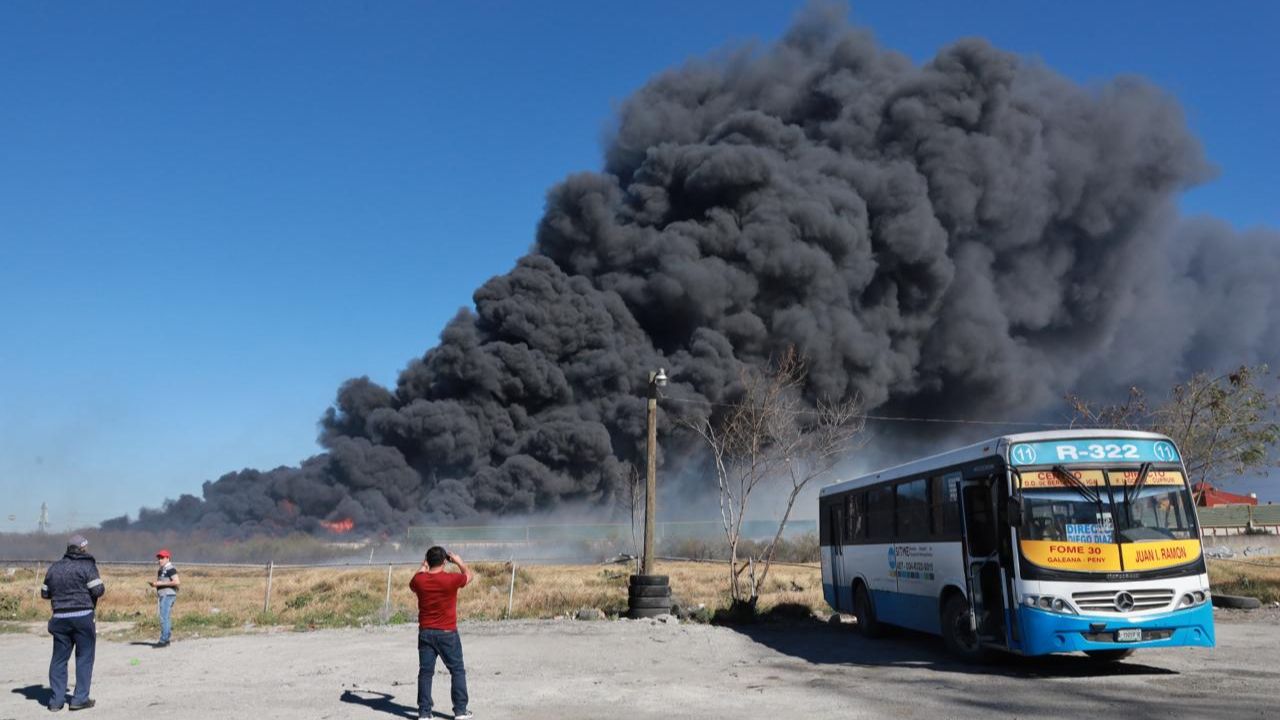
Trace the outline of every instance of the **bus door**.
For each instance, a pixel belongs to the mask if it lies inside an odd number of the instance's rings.
[[[828,504],[828,518],[830,530],[830,539],[828,563],[831,572],[833,607],[838,611],[844,611],[852,606],[851,596],[848,604],[843,602],[843,593],[852,591],[845,581],[844,564],[844,529],[845,525],[844,508],[845,502],[841,501]]]
[[[996,485],[997,475],[963,479],[961,483],[960,501],[964,533],[963,548],[967,589],[974,628],[981,642],[1006,645],[1005,623],[1004,572],[1000,559],[999,527],[996,509],[998,492]]]

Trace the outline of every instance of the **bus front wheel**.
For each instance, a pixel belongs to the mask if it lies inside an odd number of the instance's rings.
[[[969,604],[965,598],[958,594],[953,594],[945,601],[942,612],[942,632],[946,646],[951,653],[972,662],[984,662],[990,658],[990,651],[982,647],[977,632],[971,625]]]
[[[877,638],[884,635],[884,626],[876,620],[870,597],[865,585],[858,583],[854,589],[853,607],[856,623],[856,627],[859,634],[867,638]]]

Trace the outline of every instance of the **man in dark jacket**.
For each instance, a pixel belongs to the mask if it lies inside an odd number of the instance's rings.
[[[47,708],[52,711],[62,710],[68,683],[68,661],[74,647],[76,657],[76,680],[75,691],[69,707],[73,710],[92,708],[96,702],[89,697],[93,669],[96,638],[94,611],[98,600],[106,592],[94,559],[87,551],[88,541],[82,535],[73,535],[63,558],[50,566],[41,589],[41,597],[50,600],[53,614],[48,624],[48,631],[53,637],[53,650],[49,673],[52,695]]]

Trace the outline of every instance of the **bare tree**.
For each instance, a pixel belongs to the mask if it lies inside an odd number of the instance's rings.
[[[638,568],[640,552],[640,527],[642,523],[645,506],[645,485],[640,469],[633,464],[628,463],[624,488],[618,496],[619,509],[628,516],[630,527],[632,556],[636,558]]]
[[[1106,405],[1087,400],[1077,395],[1069,394],[1065,398],[1073,413],[1070,424],[1071,428],[1082,427],[1111,428],[1137,430],[1150,430],[1155,422],[1144,392],[1140,387],[1132,386],[1125,402],[1120,404]]]
[[[743,367],[739,372],[740,395],[736,402],[709,413],[705,418],[682,421],[703,439],[711,453],[718,485],[723,529],[729,546],[731,595],[736,607],[745,603],[753,608],[766,579],[776,550],[800,492],[812,481],[829,473],[836,463],[853,450],[865,424],[859,399],[832,402],[821,400],[811,409],[800,394],[807,372],[805,364],[792,347],[767,368]],[[772,485],[786,490],[778,527],[771,540],[741,559],[743,522],[756,491]]]
[[[1243,365],[1230,372],[1216,376],[1201,372],[1172,387],[1168,402],[1152,408],[1141,389],[1131,388],[1126,402],[1118,405],[1104,405],[1090,402],[1072,394],[1066,398],[1074,413],[1072,425],[1145,429],[1168,435],[1179,447],[1191,481],[1202,489],[1205,481],[1229,474],[1239,476],[1251,473],[1263,473],[1274,465],[1272,452],[1280,437],[1280,394],[1264,386],[1268,381],[1266,364],[1252,367]]]

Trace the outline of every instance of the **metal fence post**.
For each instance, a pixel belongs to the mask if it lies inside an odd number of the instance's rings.
[[[507,613],[507,617],[510,618],[512,613],[513,605],[514,585],[516,573],[516,564],[513,558],[511,562],[511,572],[509,590],[509,595]]]
[[[388,563],[387,568],[386,593],[384,603],[384,622],[390,619],[392,572],[392,564]]]
[[[272,587],[274,561],[269,561],[267,568],[267,581],[264,601],[263,612],[265,613],[269,612],[270,599]]]

